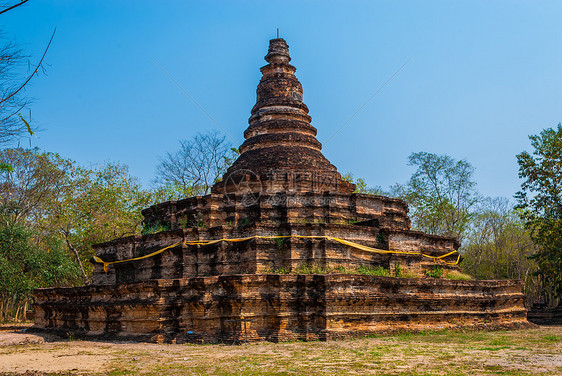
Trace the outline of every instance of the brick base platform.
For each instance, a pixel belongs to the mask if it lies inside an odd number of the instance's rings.
[[[64,334],[161,342],[190,342],[207,343],[249,341],[324,340],[377,333],[470,327],[481,328],[508,328],[529,326],[520,281],[456,281],[426,278],[401,278],[340,274],[316,275],[255,275],[216,276],[70,288],[39,289],[36,293],[35,330],[47,330]]]

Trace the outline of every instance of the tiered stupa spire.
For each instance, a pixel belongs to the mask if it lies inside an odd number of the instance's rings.
[[[265,59],[269,64],[261,68],[262,78],[257,88],[257,101],[251,112],[249,126],[244,133],[245,141],[239,148],[241,154],[224,177],[236,175],[238,170],[261,177],[261,181],[279,180],[281,175],[286,172],[315,174],[314,180],[321,176],[329,176],[332,182],[315,189],[313,183],[306,190],[342,191],[351,193],[355,187],[342,180],[335,167],[321,153],[322,144],[316,139],[317,129],[310,124],[311,118],[308,114],[308,108],[303,101],[303,90],[301,84],[295,75],[296,68],[289,64],[291,59],[286,41],[280,37],[270,41],[269,49]]]

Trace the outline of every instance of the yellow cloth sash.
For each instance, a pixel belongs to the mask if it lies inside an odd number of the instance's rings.
[[[459,253],[456,262],[448,262],[443,259],[458,252],[454,250],[448,253],[438,256],[433,256],[425,254],[421,252],[411,251],[396,251],[384,250],[370,247],[342,239],[329,236],[315,236],[293,235],[265,236],[257,235],[243,238],[209,240],[187,241],[178,242],[146,255],[129,259],[107,262],[96,256],[93,257],[95,261],[103,264],[106,273],[109,265],[114,264],[131,261],[135,261],[155,256],[167,250],[183,244],[188,245],[203,245],[201,246],[216,244],[222,242],[239,242],[248,241],[254,239],[272,239],[293,238],[316,239],[323,239],[335,241],[340,243],[363,251],[384,254],[401,254],[420,255],[424,257],[433,259],[435,261],[439,261],[449,265],[457,265],[460,260],[460,255]]]

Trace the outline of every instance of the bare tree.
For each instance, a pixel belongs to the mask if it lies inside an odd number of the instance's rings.
[[[22,54],[21,50],[17,48],[13,42],[6,39],[4,35],[0,35],[0,77],[2,77],[0,84],[0,97],[2,102],[0,104],[0,145],[5,144],[15,139],[27,131],[25,124],[17,115],[29,104],[29,99],[23,96],[17,94],[13,94],[17,89],[17,74],[22,67],[25,58]]]
[[[29,97],[25,95],[25,89],[34,76],[36,76],[43,67],[44,59],[54,37],[54,31],[41,58],[37,64],[33,66],[32,71],[26,75],[21,73],[27,64],[29,68],[29,63],[26,57],[13,41],[0,31],[0,146],[8,144],[16,140],[21,136],[25,134],[34,135],[29,122],[24,119],[21,113],[30,103]],[[0,4],[0,15],[21,6],[29,0],[24,0],[17,2],[9,2]],[[5,169],[5,166],[0,166],[0,169]]]
[[[237,155],[237,151],[227,142],[224,136],[220,136],[217,132],[200,133],[189,140],[180,141],[180,149],[172,153],[168,152],[165,157],[161,158],[157,170],[157,175],[155,182],[159,185],[160,197],[164,199],[177,199],[192,196],[208,194],[213,184],[225,173],[227,168],[231,165]]]

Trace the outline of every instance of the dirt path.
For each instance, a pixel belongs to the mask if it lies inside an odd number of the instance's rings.
[[[562,326],[504,332],[470,332],[466,333],[448,332],[387,336],[328,342],[257,343],[236,346],[220,345],[164,345],[141,343],[120,343],[60,340],[51,342],[49,338],[44,342],[5,345],[0,348],[0,375],[16,375],[20,374],[39,375],[60,373],[76,375],[125,375],[130,374],[153,375],[331,375],[354,375],[358,374],[397,375],[562,375]],[[26,336],[32,341],[35,336],[0,329],[0,343],[9,343],[4,338],[15,335]]]

